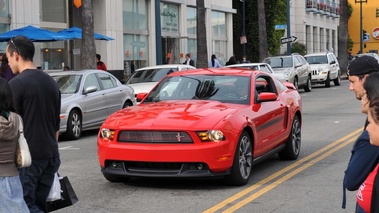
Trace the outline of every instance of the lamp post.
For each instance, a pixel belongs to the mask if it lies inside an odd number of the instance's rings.
[[[363,36],[362,21],[363,17],[362,19],[362,3],[366,3],[366,5],[368,0],[355,0],[355,3],[360,3],[360,32],[359,30],[360,36],[360,53],[363,53]]]
[[[287,0],[287,37],[290,38],[291,36],[291,29],[290,14],[290,0]],[[288,42],[287,45],[287,54],[291,54],[291,42]]]
[[[246,36],[245,33],[245,0],[240,0],[242,3],[242,36]],[[243,56],[247,55],[246,54],[246,44],[247,43],[243,42]]]

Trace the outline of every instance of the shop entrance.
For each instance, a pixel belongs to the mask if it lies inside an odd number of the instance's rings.
[[[179,41],[177,38],[174,38],[162,37],[162,54],[163,64],[180,64]]]

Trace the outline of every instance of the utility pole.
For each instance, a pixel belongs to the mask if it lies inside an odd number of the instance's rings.
[[[287,0],[287,36],[288,38],[291,37],[291,29],[290,14],[290,0]],[[291,42],[288,42],[287,45],[287,54],[291,54]]]

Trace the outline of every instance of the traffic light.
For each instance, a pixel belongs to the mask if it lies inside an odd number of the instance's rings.
[[[379,17],[379,8],[376,8],[376,17]]]

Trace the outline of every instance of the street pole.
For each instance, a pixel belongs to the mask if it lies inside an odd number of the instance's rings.
[[[291,37],[291,27],[290,23],[291,25],[290,18],[290,0],[287,0],[287,36],[288,38]],[[288,42],[287,45],[287,54],[291,54],[291,42]]]
[[[155,15],[156,25],[155,23],[156,28],[155,29],[156,33],[155,38],[156,36],[156,65],[160,65],[163,64],[162,49],[162,41],[161,30],[161,26],[160,7],[160,0],[155,0]]]
[[[363,34],[362,19],[363,19],[362,16],[362,0],[360,0],[360,53],[363,53]]]
[[[240,0],[243,2],[242,9],[243,10],[242,13],[242,36],[246,36],[245,33],[245,0]],[[246,54],[246,43],[243,43],[243,56],[247,55]]]

